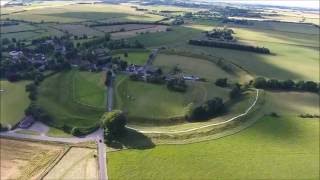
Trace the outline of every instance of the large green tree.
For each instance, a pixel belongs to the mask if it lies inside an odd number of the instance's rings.
[[[125,130],[125,126],[127,121],[127,119],[125,115],[122,111],[118,110],[114,110],[114,111],[104,113],[104,114],[101,119],[101,125],[105,130],[105,138],[107,143],[111,142],[111,141],[120,136],[124,134]]]

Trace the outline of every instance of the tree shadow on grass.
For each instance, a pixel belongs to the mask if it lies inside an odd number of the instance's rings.
[[[118,138],[109,145],[110,146],[113,148],[118,149],[128,148],[129,149],[142,149],[140,150],[154,148],[155,146],[155,145],[150,138],[141,133],[134,130],[128,129],[127,128],[126,133],[124,136]]]

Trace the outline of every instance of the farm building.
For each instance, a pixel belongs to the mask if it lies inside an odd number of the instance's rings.
[[[10,52],[9,53],[10,57],[14,60],[17,60],[21,58],[22,56],[23,58],[23,54],[24,55],[22,51],[12,51]]]

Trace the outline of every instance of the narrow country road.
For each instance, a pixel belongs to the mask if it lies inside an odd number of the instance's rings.
[[[100,134],[102,134],[103,133],[101,129],[98,130],[88,135],[81,137],[62,138],[58,137],[52,137],[44,135],[35,135],[23,134],[15,133],[15,131],[10,131],[2,132],[0,133],[0,137],[10,137],[22,139],[28,139],[42,141],[62,142],[65,143],[78,143],[92,141],[97,141],[99,138]]]
[[[110,84],[107,89],[107,110],[108,112],[112,111],[113,105],[113,90],[115,75],[113,75],[113,77],[110,83]]]
[[[99,160],[98,158],[99,168],[99,179],[102,180],[107,180],[108,178],[107,172],[106,159],[106,148],[104,142],[104,130],[102,129],[100,129],[101,133],[100,138],[97,142],[98,146],[98,154]]]

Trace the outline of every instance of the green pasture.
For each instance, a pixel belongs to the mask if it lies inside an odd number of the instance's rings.
[[[174,48],[188,52],[191,52],[201,54],[210,54],[214,56],[221,57],[236,64],[254,74],[260,76],[265,76],[271,78],[301,80],[312,80],[319,81],[319,55],[319,43],[317,40],[319,36],[313,35],[293,33],[287,33],[272,31],[266,31],[258,32],[257,30],[247,29],[241,29],[239,28],[234,30],[236,32],[235,36],[245,43],[254,44],[261,47],[266,47],[270,49],[273,54],[271,55],[265,55],[249,52],[226,49],[220,48],[202,47],[189,45],[182,39],[175,44],[167,44]]]
[[[198,105],[203,102],[214,97],[220,97],[226,100],[228,96],[228,91],[225,89],[217,87],[212,83],[206,83],[200,82],[190,83],[187,92],[183,93],[171,91],[164,85],[160,85],[147,83],[143,82],[131,81],[128,77],[122,76],[118,76],[116,86],[115,84],[116,100],[116,107],[123,110],[123,111],[128,112],[129,120],[131,119],[134,121],[145,121],[146,119],[150,119],[150,122],[155,121],[159,123],[162,119],[167,120],[168,118],[179,117],[185,115],[186,109],[191,102],[195,105]]]
[[[5,80],[1,80],[0,83],[0,91],[1,89],[0,96],[1,105],[0,116],[0,123],[5,126],[10,125],[12,126],[18,123],[24,116],[24,111],[28,106],[30,102],[28,97],[28,93],[25,90],[25,86],[29,83],[28,81],[24,81],[12,83]]]
[[[201,30],[179,26],[175,27],[172,27],[172,31],[162,32],[153,33],[149,34],[143,34],[130,39],[132,42],[136,40],[140,41],[143,44],[148,47],[163,46],[168,46],[187,43],[189,39],[193,38],[195,36],[199,35],[200,32],[201,34]]]
[[[266,96],[265,98],[267,99],[264,110],[265,113],[275,112],[282,115],[291,115],[298,116],[301,114],[306,114],[319,115],[320,101],[320,97],[319,95],[315,93],[299,92],[290,92],[284,91],[280,92],[274,91],[266,91]]]
[[[154,62],[154,65],[160,67],[164,70],[164,73],[168,73],[172,71],[174,67],[178,67],[182,72],[182,74],[188,75],[192,75],[200,77],[205,79],[211,82],[215,82],[216,79],[221,78],[227,78],[231,80],[235,79],[236,77],[222,70],[222,69],[212,62],[202,59],[185,56],[176,55],[158,54]]]
[[[98,94],[102,92],[101,87],[94,83],[96,74],[92,75],[87,75],[86,78],[81,78],[82,82],[79,82],[81,77],[86,76],[80,72],[72,70],[72,71],[62,72],[54,75],[44,80],[39,88],[39,93],[37,103],[47,111],[53,118],[52,124],[58,126],[62,126],[63,124],[67,124],[71,126],[84,127],[91,126],[98,122],[101,116],[104,112],[104,109],[100,103],[106,99],[102,95]],[[97,98],[96,94],[92,95],[92,99],[86,97],[86,93],[97,93],[102,99]],[[94,90],[93,92],[89,85],[87,86],[89,83]]]
[[[128,64],[144,65],[147,61],[149,57],[150,52],[148,51],[128,51],[128,57],[126,57],[124,56],[124,52],[122,53],[117,53],[112,56],[115,57],[119,57],[124,60],[128,62]]]
[[[319,179],[319,119],[303,119],[292,117],[273,118],[266,116],[251,127],[239,133],[220,139],[198,143],[182,145],[160,145],[151,149],[139,150],[132,149],[108,153],[108,174],[110,179],[140,179],[145,176],[149,179],[192,179],[198,177],[202,179],[309,179]]]

